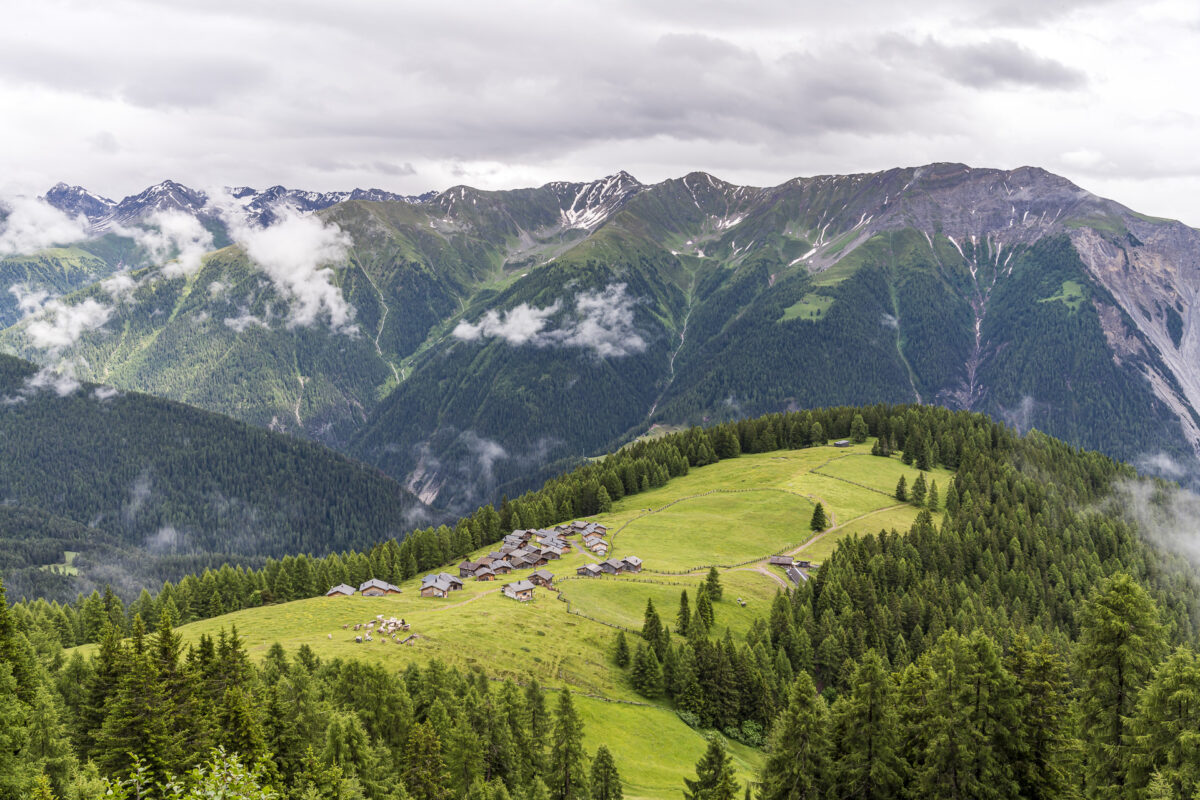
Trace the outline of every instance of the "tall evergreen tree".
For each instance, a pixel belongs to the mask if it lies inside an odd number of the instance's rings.
[[[818,502],[815,507],[810,522],[810,529],[815,532],[823,532],[829,525],[822,502]]]
[[[662,692],[662,677],[661,666],[653,648],[640,643],[634,654],[631,673],[631,681],[634,688],[638,693],[648,698],[655,698]]]
[[[619,631],[616,638],[614,652],[614,660],[618,667],[625,668],[630,664],[630,652],[624,631]]]
[[[601,744],[597,749],[592,765],[590,780],[591,796],[592,800],[623,800],[623,789],[616,765],[610,752],[606,746]]]
[[[676,631],[681,635],[686,637],[688,632],[688,626],[691,617],[687,589],[681,590],[679,611],[677,612],[676,623]]]
[[[589,791],[586,758],[583,748],[583,730],[582,723],[572,701],[570,692],[562,691],[559,695],[546,783],[550,794],[550,800],[589,800]]]
[[[829,750],[829,722],[826,702],[817,694],[810,676],[802,670],[792,685],[788,707],[782,712],[773,725],[767,748],[767,757],[759,774],[760,800],[816,800],[824,797],[831,785],[832,771]]]
[[[404,750],[404,761],[403,781],[408,794],[415,800],[447,800],[452,796],[449,787],[450,781],[442,753],[442,745],[438,734],[428,722],[423,722],[412,727]]]
[[[720,581],[719,573],[716,567],[712,566],[709,570],[706,577],[705,584],[709,598],[712,602],[717,602],[721,600],[723,596],[723,588]]]
[[[832,724],[837,757],[834,782],[842,797],[866,800],[883,800],[900,797],[906,773],[906,765],[899,751],[900,741],[899,721],[892,681],[880,656],[872,649],[865,653],[850,681],[850,693],[837,701],[832,708]]]
[[[907,480],[902,474],[898,481],[894,494],[896,499],[902,502],[906,502],[908,498]]]
[[[708,747],[696,766],[696,778],[692,779],[685,778],[684,800],[736,800],[739,789],[731,756],[727,753],[722,736],[713,735],[708,738]]]
[[[1128,574],[1117,574],[1105,582],[1092,596],[1082,615],[1080,639],[1076,653],[1081,680],[1080,711],[1081,737],[1084,743],[1084,773],[1089,794],[1101,800],[1122,797],[1125,793],[1126,765],[1129,761],[1126,721],[1134,714],[1137,694],[1145,683],[1164,648],[1165,637],[1154,601]]]

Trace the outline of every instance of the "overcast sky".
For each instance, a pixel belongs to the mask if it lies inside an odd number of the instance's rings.
[[[62,179],[116,199],[169,177],[194,186],[276,184],[322,190],[373,186],[409,194],[459,184],[500,189],[598,177],[624,168],[646,183],[701,169],[736,182],[768,186],[799,175],[860,172],[941,161],[1010,168],[1032,163],[1065,175],[1084,187],[1144,212],[1200,223],[1200,6],[1195,0],[944,0],[851,2],[688,0],[637,0],[602,2],[440,2],[328,0],[174,2],[9,0],[0,37],[0,193],[40,193]]]

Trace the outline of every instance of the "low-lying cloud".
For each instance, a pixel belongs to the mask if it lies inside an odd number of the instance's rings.
[[[308,327],[327,317],[332,331],[353,336],[360,330],[352,323],[356,311],[345,299],[334,281],[334,271],[329,265],[344,261],[352,244],[350,237],[335,224],[327,224],[312,214],[304,214],[287,205],[279,206],[274,212],[275,221],[267,227],[256,227],[232,204],[226,203],[223,212],[232,236],[251,261],[267,275],[278,292],[291,301],[288,327]]]
[[[1122,481],[1115,485],[1112,500],[1115,512],[1122,513],[1137,524],[1144,538],[1163,549],[1186,558],[1195,567],[1200,569],[1200,496],[1188,490],[1160,482],[1142,479]]]
[[[0,256],[34,253],[52,246],[72,243],[88,238],[88,222],[82,215],[73,218],[38,198],[16,197],[4,201],[0,204],[8,213],[6,218],[0,221]]]
[[[145,249],[156,264],[162,265],[162,274],[169,278],[190,276],[200,268],[203,255],[213,249],[213,236],[194,216],[177,209],[155,211],[145,218],[139,227],[120,230],[121,234],[129,236]]]
[[[475,324],[462,320],[451,333],[463,342],[498,338],[513,346],[532,345],[536,347],[571,347],[589,349],[601,358],[621,357],[645,351],[647,342],[635,328],[634,312],[635,300],[626,294],[626,283],[609,284],[603,290],[579,292],[574,299],[572,310],[559,320],[559,327],[548,327],[562,309],[562,301],[557,301],[542,309],[524,303],[505,311],[490,310]]]

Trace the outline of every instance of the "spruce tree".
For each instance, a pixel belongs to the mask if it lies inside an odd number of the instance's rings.
[[[896,499],[902,502],[906,502],[908,498],[907,484],[905,476],[901,475],[897,484],[894,495]]]
[[[828,528],[828,522],[824,508],[822,503],[818,502],[815,507],[810,522],[810,529],[814,532],[821,532]]]
[[[696,779],[685,778],[684,800],[736,800],[739,790],[732,759],[727,752],[722,737],[718,735],[711,735],[708,739],[708,747],[696,766]]]
[[[714,566],[710,567],[706,579],[705,584],[709,598],[713,603],[721,600],[723,595],[723,590],[717,568]]]
[[[920,473],[912,485],[910,494],[910,498],[913,505],[920,507],[924,505],[925,498],[927,491],[927,484],[925,478],[924,473]]]
[[[829,753],[828,711],[824,699],[817,695],[813,682],[806,672],[800,671],[793,684],[788,706],[773,725],[767,748],[767,756],[760,774],[760,800],[817,800],[824,797],[831,785],[831,767]]]
[[[597,749],[592,765],[590,778],[591,800],[622,800],[623,792],[620,778],[613,758],[607,747],[601,744]]]
[[[707,635],[707,631],[711,630],[715,620],[715,612],[710,598],[708,592],[707,584],[702,584],[698,589],[697,593],[696,608],[697,613],[703,621],[703,626],[704,630],[702,635]]]
[[[624,668],[630,664],[630,652],[624,631],[619,631],[616,638],[614,657],[615,662],[619,667]]]
[[[1084,746],[1084,775],[1089,794],[1102,800],[1123,797],[1129,753],[1129,742],[1126,721],[1134,715],[1136,699],[1164,648],[1164,636],[1154,601],[1128,574],[1116,574],[1094,592],[1082,614],[1080,637],[1076,654],[1082,684],[1079,704],[1081,733]]]
[[[685,589],[681,591],[679,612],[677,612],[676,623],[676,631],[683,636],[687,636],[688,630],[688,626],[691,616],[687,591]]]
[[[597,492],[597,513],[606,513],[612,510],[612,499],[607,489],[602,485]]]
[[[1018,707],[1017,714],[1018,723],[1013,735],[1010,758],[1020,797],[1032,800],[1050,800],[1071,795],[1071,761],[1080,744],[1072,735],[1072,721],[1070,703],[1071,689],[1068,663],[1055,649],[1049,639],[1044,638],[1034,647],[1026,635],[1020,634],[1013,640],[1004,664],[1016,682]]]
[[[872,649],[865,653],[850,680],[850,692],[833,705],[832,714],[835,746],[838,757],[835,769],[835,783],[847,797],[875,798],[882,800],[901,797],[906,766],[900,754],[900,729],[892,681],[880,656]]]
[[[442,754],[442,745],[437,733],[427,721],[413,726],[409,734],[404,750],[402,779],[409,796],[415,800],[448,800],[451,796],[448,773]]]
[[[1200,754],[1197,750],[1197,733],[1200,729],[1200,661],[1190,649],[1180,647],[1156,669],[1151,680],[1139,694],[1136,713],[1129,722],[1129,741],[1132,749],[1126,760],[1126,787],[1128,797],[1138,797],[1147,792],[1155,779],[1171,788],[1173,797],[1192,798],[1200,794]]]
[[[660,693],[662,688],[662,679],[661,666],[654,649],[643,644],[639,644],[633,658],[631,674],[631,682],[635,690],[644,697],[651,698],[657,697]]]
[[[926,507],[931,512],[938,512],[940,503],[938,489],[936,480],[932,480],[930,484],[926,500]]]
[[[662,622],[656,611],[652,599],[648,597],[646,608],[644,613],[643,626],[641,632],[642,638],[653,645],[660,641],[662,630]]]
[[[546,783],[551,800],[588,800],[589,792],[586,758],[583,748],[583,725],[573,705],[569,691],[562,691],[559,695]]]

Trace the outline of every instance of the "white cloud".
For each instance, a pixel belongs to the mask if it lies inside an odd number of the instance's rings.
[[[150,254],[156,263],[164,265],[162,272],[167,278],[184,277],[194,274],[200,267],[202,256],[213,248],[213,235],[193,216],[177,209],[153,211],[142,223],[144,227],[123,229],[119,232],[131,237]]]
[[[9,287],[9,292],[16,298],[18,306],[24,316],[29,316],[39,312],[50,297],[50,293],[43,289],[38,289],[22,283]]]
[[[246,311],[244,311],[240,316],[227,318],[223,320],[224,325],[232,329],[237,333],[243,333],[251,327],[257,327],[268,329],[269,325],[263,320]]]
[[[58,397],[65,397],[75,392],[81,385],[75,376],[73,367],[68,361],[55,365],[48,365],[43,367],[34,375],[26,379],[22,393],[27,395],[37,391],[46,390],[53,391]]]
[[[531,342],[538,343],[549,318],[559,311],[560,305],[557,301],[550,306],[539,309],[524,303],[506,311],[489,310],[475,325],[462,320],[451,333],[457,338],[466,341],[476,341],[482,338],[501,338],[511,345],[518,346]]]
[[[460,321],[451,334],[462,341],[477,341],[490,338],[498,338],[513,346],[529,344],[538,347],[558,346],[591,349],[600,357],[621,357],[644,351],[647,343],[635,328],[633,308],[636,302],[626,294],[626,283],[609,284],[603,290],[579,292],[574,299],[572,311],[567,313],[556,328],[547,328],[548,323],[563,308],[560,301],[543,308],[536,308],[524,303],[506,311],[489,310],[476,324]]]
[[[250,223],[230,198],[218,201],[233,238],[252,262],[270,278],[276,290],[290,302],[289,327],[307,327],[327,318],[332,331],[353,336],[358,334],[358,327],[352,323],[355,311],[335,284],[335,272],[329,265],[345,260],[353,240],[335,224],[326,224],[316,216],[302,213],[288,206],[275,208],[275,221],[267,227],[259,227]]]
[[[92,395],[98,400],[105,401],[120,395],[120,391],[115,388],[107,386],[97,386]]]
[[[8,212],[7,218],[0,220],[0,256],[19,254],[31,254],[52,246],[72,243],[88,237],[88,224],[84,217],[72,218],[38,198],[16,197],[0,203]]]
[[[30,320],[25,330],[33,346],[57,356],[77,342],[84,333],[102,327],[110,318],[113,309],[92,298],[88,298],[75,305],[67,305],[58,300],[52,300],[44,305]]]
[[[100,286],[115,302],[127,302],[131,301],[139,283],[125,273],[117,273],[101,281]]]

